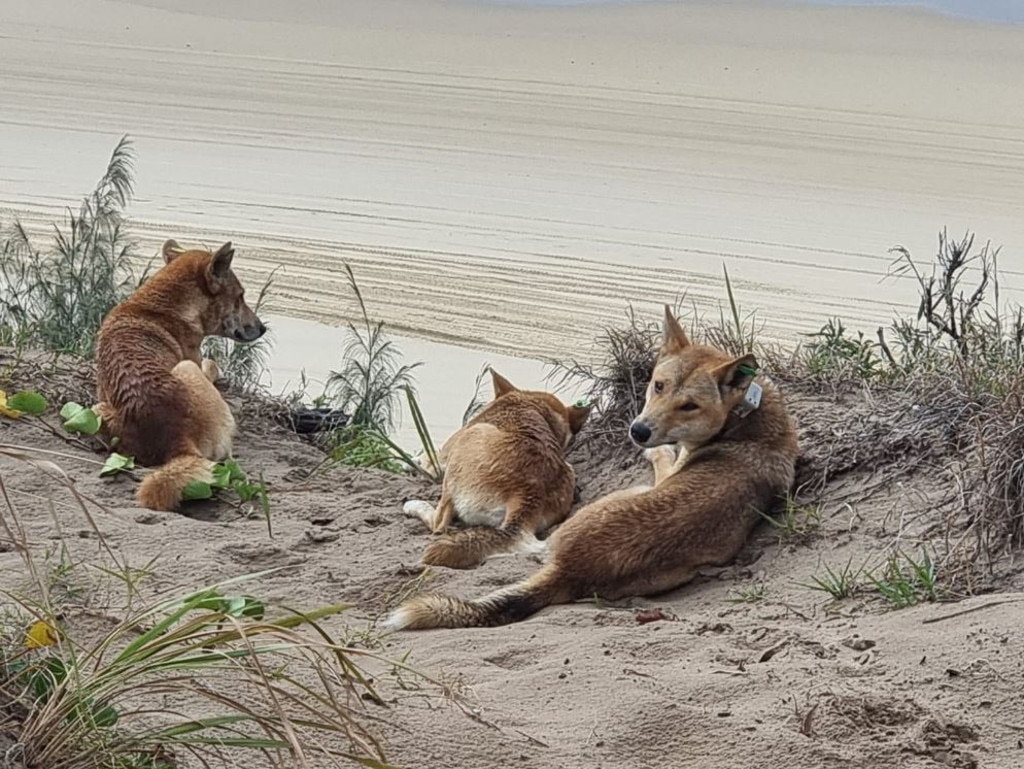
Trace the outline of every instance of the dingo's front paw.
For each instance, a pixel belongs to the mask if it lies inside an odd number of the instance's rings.
[[[202,359],[201,368],[203,373],[211,383],[216,383],[220,378],[220,373],[218,365],[211,359]]]
[[[668,445],[663,445],[656,447],[645,449],[643,453],[645,459],[652,464],[659,462],[675,463],[676,455],[672,446]]]

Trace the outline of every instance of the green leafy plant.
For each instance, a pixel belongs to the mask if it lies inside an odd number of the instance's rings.
[[[20,391],[6,398],[6,406],[13,410],[32,415],[39,415],[45,412],[48,407],[46,399],[38,393],[33,391]]]
[[[77,213],[68,210],[64,225],[55,225],[52,248],[45,251],[37,248],[21,222],[15,220],[0,248],[0,344],[33,347],[82,355],[91,355],[97,331],[106,313],[141,283],[132,266],[134,244],[127,239],[124,227],[124,211],[131,198],[133,189],[134,152],[130,141],[125,136],[117,144],[105,172],[93,192],[84,199]]]
[[[813,341],[806,345],[804,352],[804,360],[808,371],[812,376],[831,379],[850,378],[869,381],[879,378],[883,372],[883,360],[877,351],[879,347],[878,343],[867,340],[862,332],[858,332],[855,336],[851,336],[839,318],[831,318],[820,330],[810,336]]]
[[[63,427],[70,432],[91,436],[97,434],[101,428],[102,420],[91,408],[85,407],[75,402],[68,402],[60,409],[60,416],[64,420]]]
[[[334,432],[334,445],[330,450],[330,455],[333,460],[354,467],[370,467],[397,473],[402,472],[403,464],[395,454],[395,444],[386,435],[375,429],[352,425]]]
[[[188,484],[183,491],[183,499],[189,501],[211,499],[219,490],[232,490],[241,503],[256,502],[266,521],[269,536],[273,536],[269,494],[269,490],[262,476],[253,481],[235,459],[229,459],[212,467],[212,481],[195,481]]]
[[[111,476],[134,469],[135,465],[134,458],[120,454],[116,452],[112,452],[108,457],[99,473],[101,477]]]

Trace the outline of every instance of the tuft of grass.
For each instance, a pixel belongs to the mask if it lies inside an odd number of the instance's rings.
[[[856,594],[861,587],[861,578],[864,570],[863,566],[854,569],[851,558],[846,565],[835,569],[827,564],[823,575],[813,575],[809,583],[797,583],[802,587],[812,590],[826,593],[837,601],[850,597]]]
[[[781,541],[805,540],[812,536],[820,529],[822,520],[822,510],[820,505],[809,505],[799,504],[791,495],[787,495],[782,509],[777,514],[773,515],[758,511],[762,518],[775,532]]]
[[[595,341],[596,362],[574,360],[555,364],[559,385],[571,380],[589,382],[588,399],[597,405],[597,411],[588,421],[586,429],[588,435],[608,443],[619,443],[628,432],[629,424],[643,410],[646,389],[652,373],[662,333],[660,321],[654,318],[643,320],[630,303],[626,310],[626,323],[622,326],[609,326],[600,331]]]
[[[718,324],[705,326],[703,330],[704,341],[736,357],[755,351],[758,347],[758,338],[764,324],[759,322],[754,311],[747,313],[742,312],[735,297],[732,283],[726,265],[722,264],[729,311],[727,316],[725,309],[720,306]]]
[[[90,506],[110,512],[82,495],[61,468],[23,448],[3,446],[1,452],[67,487],[113,566],[108,573],[123,575],[130,594],[124,610],[85,610],[65,596],[60,586],[69,579],[70,559],[62,555],[55,583],[50,566],[38,563],[19,512],[0,478],[0,538],[10,542],[22,558],[30,584],[22,590],[7,582],[0,588],[0,717],[5,735],[15,737],[18,752],[6,755],[18,765],[76,769],[172,769],[182,765],[250,765],[247,754],[258,754],[264,764],[277,767],[358,765],[383,769],[388,766],[382,746],[370,729],[381,722],[366,712],[364,702],[383,703],[357,661],[360,657],[390,663],[346,645],[328,632],[321,621],[346,611],[344,604],[304,612],[270,605],[254,595],[237,592],[244,584],[270,576],[275,570],[247,575],[155,600],[138,601],[137,584],[153,563],[140,572],[121,562],[93,521]],[[103,626],[76,622],[81,613],[104,619]],[[402,664],[404,674],[418,675]]]
[[[874,381],[882,378],[884,362],[878,351],[878,344],[866,339],[862,331],[853,336],[849,334],[840,318],[830,318],[818,332],[809,335],[812,341],[804,347],[804,364],[808,373],[811,377],[823,379],[854,379],[860,381]]]
[[[268,369],[268,361],[274,345],[273,332],[269,329],[263,336],[252,342],[243,343],[223,337],[215,336],[206,337],[202,344],[202,356],[213,360],[218,365],[221,375],[231,386],[244,392],[260,392],[263,388],[261,383]],[[252,308],[258,316],[266,308],[266,300],[273,283],[276,268],[270,274],[262,285]]]
[[[335,443],[329,450],[329,455],[334,461],[354,467],[367,467],[379,469],[394,473],[401,473],[403,466],[392,451],[392,443],[380,432],[371,428],[353,425],[335,430],[332,439]]]
[[[351,414],[350,423],[336,432],[330,453],[335,460],[349,465],[379,468],[398,473],[407,467],[438,484],[442,478],[436,447],[416,398],[413,372],[421,363],[401,364],[401,354],[384,332],[384,321],[371,322],[363,297],[350,265],[345,264],[345,270],[361,316],[361,326],[348,323],[348,339],[343,349],[343,367],[338,371],[332,372],[328,380],[327,395],[338,406]],[[390,437],[400,411],[400,398],[405,394],[425,462],[420,462]]]
[[[422,451],[423,460],[419,461],[390,438],[381,432],[377,433],[377,438],[389,447],[395,460],[434,483],[439,484],[443,477],[443,471],[435,444],[413,391],[411,387],[405,386],[402,388],[407,395],[408,403]]]
[[[105,171],[93,192],[83,200],[77,213],[68,208],[64,223],[54,225],[53,242],[47,250],[37,247],[20,221],[13,222],[0,247],[0,344],[21,348],[30,347],[85,356],[92,355],[96,333],[105,315],[139,285],[143,276],[136,276],[132,267],[134,244],[128,239],[124,224],[124,212],[133,194],[135,153],[129,138],[123,137],[116,146]]]
[[[358,690],[377,696],[352,660],[352,651],[332,640],[319,621],[346,608],[338,605],[307,613],[287,611],[273,619],[265,618],[266,606],[257,598],[232,594],[224,590],[264,574],[255,574],[153,604],[118,621],[97,640],[78,639],[43,605],[7,593],[35,623],[44,623],[53,645],[37,653],[18,652],[8,638],[8,651],[0,667],[0,697],[24,711],[18,725],[19,741],[26,766],[97,767],[176,766],[175,755],[188,753],[205,762],[230,750],[261,752],[278,765],[286,759],[317,755],[324,761],[341,759],[369,766],[381,766],[382,749],[359,723],[347,699]],[[310,739],[317,731],[345,738],[348,748],[328,748],[322,738]],[[298,670],[315,671],[316,687],[297,675]],[[313,635],[299,631],[301,627],[311,628]]]
[[[491,369],[490,364],[485,363],[475,378],[473,394],[462,415],[461,424],[465,425],[475,417],[487,404],[487,399],[481,395],[482,384],[484,379]]]
[[[361,321],[359,328],[351,322],[347,323],[348,338],[343,347],[341,369],[332,372],[328,379],[328,393],[336,404],[351,413],[351,424],[356,427],[373,429],[387,435],[395,427],[400,410],[402,388],[413,388],[413,372],[421,363],[401,364],[401,353],[384,331],[384,323],[371,321],[360,289],[350,265],[344,264],[351,290],[357,302]]]
[[[878,573],[868,573],[867,578],[870,585],[876,591],[894,608],[904,608],[925,601],[934,601],[938,599],[939,590],[936,566],[926,548],[922,546],[919,560],[904,552],[898,552],[891,555]]]
[[[735,589],[730,591],[730,597],[726,600],[730,603],[745,603],[749,604],[762,602],[766,597],[767,589],[764,582],[756,582],[748,588]]]

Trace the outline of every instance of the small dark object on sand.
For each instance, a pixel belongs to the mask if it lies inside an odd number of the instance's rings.
[[[308,434],[333,430],[348,424],[351,417],[339,409],[333,409],[324,407],[316,408],[299,407],[291,410],[287,416],[288,426],[298,434]]]

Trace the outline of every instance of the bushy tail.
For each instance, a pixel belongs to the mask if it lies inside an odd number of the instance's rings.
[[[517,526],[498,528],[486,526],[477,526],[466,529],[454,531],[430,542],[425,549],[422,559],[424,564],[459,569],[472,568],[482,563],[491,555],[516,551],[528,535]]]
[[[137,499],[140,506],[154,510],[169,511],[176,510],[182,500],[182,493],[188,484],[198,481],[212,482],[213,478],[212,473],[213,462],[197,454],[183,454],[174,457],[157,468],[144,479],[138,490]]]
[[[572,600],[571,590],[563,585],[553,565],[548,565],[532,577],[517,585],[501,589],[481,598],[468,601],[438,594],[425,594],[409,600],[392,613],[385,625],[388,630],[413,630],[435,628],[490,627],[508,624],[525,619],[547,606]]]

